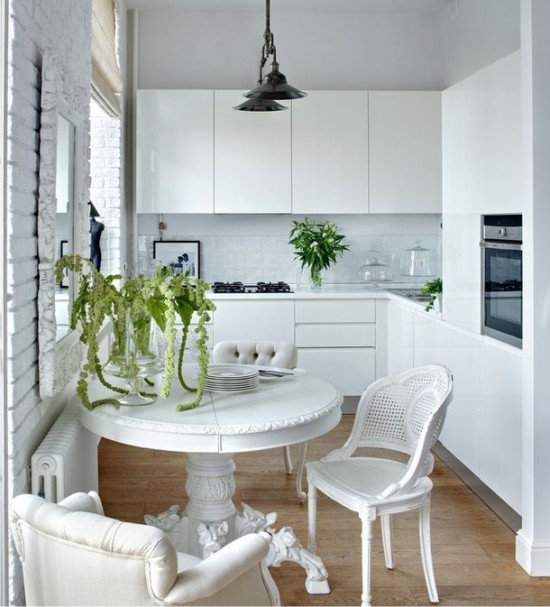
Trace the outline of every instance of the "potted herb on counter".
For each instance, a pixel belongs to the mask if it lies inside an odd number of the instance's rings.
[[[120,405],[116,397],[90,401],[87,385],[91,377],[96,376],[102,384],[117,394],[127,394],[129,390],[113,384],[105,378],[105,367],[100,360],[98,336],[105,322],[110,319],[113,335],[110,364],[121,367],[124,363],[133,372],[137,386],[139,368],[138,357],[153,357],[154,353],[148,352],[149,334],[153,322],[165,336],[166,347],[162,369],[164,374],[160,392],[160,397],[167,397],[170,393],[173,376],[177,372],[180,384],[186,390],[195,392],[195,398],[191,403],[178,405],[180,411],[196,407],[200,403],[204,391],[209,360],[208,339],[206,325],[215,306],[205,295],[209,285],[205,281],[183,274],[173,275],[167,266],[158,268],[153,276],[147,277],[141,275],[125,279],[119,288],[116,284],[123,279],[120,275],[102,275],[89,260],[80,255],[66,255],[56,263],[56,281],[61,278],[66,269],[80,275],[78,292],[72,305],[70,324],[71,329],[81,328],[80,340],[87,346],[86,360],[81,371],[77,385],[77,392],[84,406],[91,409],[104,404]],[[194,314],[197,318],[196,332],[198,336],[196,343],[198,354],[198,378],[196,387],[189,387],[183,376],[183,358],[191,321]],[[176,354],[177,316],[182,322],[180,350]],[[144,372],[145,383],[149,383]]]
[[[435,302],[439,300],[439,311],[441,311],[441,302],[442,290],[443,286],[441,277],[436,278],[427,282],[422,286],[421,291],[422,294],[430,296],[430,299],[424,309],[427,311],[433,310]]]
[[[311,284],[315,287],[320,287],[322,283],[322,271],[329,268],[349,247],[342,242],[346,236],[338,233],[336,225],[329,221],[318,223],[306,217],[304,221],[293,221],[293,226],[291,230],[289,243],[294,247],[295,257],[300,260],[302,269],[306,267],[309,269]]]

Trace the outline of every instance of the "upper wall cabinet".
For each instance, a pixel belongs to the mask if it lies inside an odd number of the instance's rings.
[[[247,112],[237,111],[232,108],[245,100],[239,91],[221,91],[215,90],[215,205],[214,209],[216,213],[291,213],[291,111],[265,112]]]
[[[374,213],[441,213],[442,202],[441,179],[441,93],[421,91],[369,91],[369,178],[370,183],[369,212]]]
[[[368,94],[364,91],[313,91],[306,97],[292,103],[292,211],[297,214],[330,213],[368,213]]]
[[[136,155],[136,209],[138,213],[213,213],[213,91],[199,90],[139,90],[137,96]]]
[[[482,285],[479,245],[481,235],[480,218],[482,214],[520,213],[522,209],[521,176],[522,157],[521,152],[521,51],[516,51],[455,84],[443,92],[443,257],[443,277],[445,288],[444,318],[453,324],[479,334],[481,329]]]

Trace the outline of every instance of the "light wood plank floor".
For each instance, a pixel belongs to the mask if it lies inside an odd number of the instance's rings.
[[[530,578],[514,560],[514,533],[461,482],[441,461],[437,460],[433,475],[434,487],[432,502],[432,537],[434,564],[441,605],[550,605],[550,578]],[[185,455],[175,453],[134,448],[102,439],[99,450],[99,489],[108,516],[141,523],[145,513],[159,513],[173,504],[185,505],[184,474]],[[361,592],[360,525],[357,515],[341,507],[320,494],[318,509],[318,552],[329,571],[330,595],[309,595],[304,589],[304,571],[295,564],[287,562],[271,571],[280,591],[283,605],[359,605]],[[293,478],[285,475],[282,448],[268,451],[237,455],[235,504],[245,502],[266,513],[274,511],[278,513],[277,528],[291,524],[305,547],[307,542],[307,506],[298,504],[295,496]],[[420,559],[416,513],[395,516],[395,546],[396,568],[392,571],[385,569],[379,533],[377,528],[373,558],[373,605],[429,605]],[[310,443],[307,460],[315,460],[343,443],[353,423],[353,415],[344,415],[341,424],[330,433]]]

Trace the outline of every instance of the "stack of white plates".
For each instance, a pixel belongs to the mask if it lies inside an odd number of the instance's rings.
[[[257,367],[248,365],[232,364],[209,364],[206,382],[206,389],[215,392],[239,392],[252,390],[258,387],[259,383],[259,375]]]

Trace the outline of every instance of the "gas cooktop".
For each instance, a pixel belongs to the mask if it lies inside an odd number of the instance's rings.
[[[281,281],[277,282],[258,282],[255,284],[244,284],[241,282],[214,282],[211,286],[213,293],[233,293],[237,294],[242,293],[289,293],[293,292],[287,283]]]

